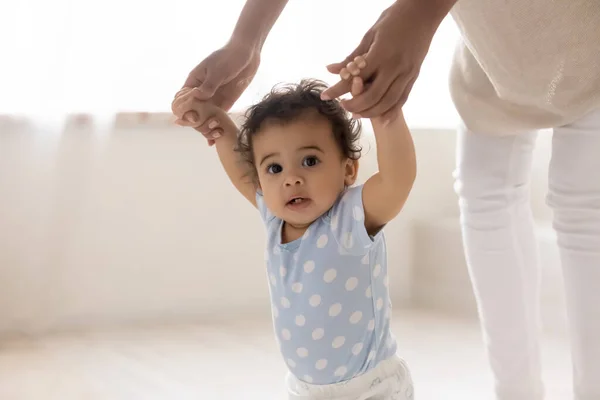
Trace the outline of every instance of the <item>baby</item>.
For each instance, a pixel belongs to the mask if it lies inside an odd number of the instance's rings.
[[[216,140],[216,148],[221,162],[232,183],[243,196],[258,209],[266,227],[267,240],[266,259],[275,334],[283,357],[289,369],[286,385],[290,399],[387,400],[407,400],[413,398],[412,380],[405,362],[396,355],[397,343],[390,330],[391,303],[389,297],[385,239],[382,228],[402,210],[415,178],[416,165],[413,141],[400,109],[391,123],[377,117],[371,120],[376,140],[379,171],[362,184],[355,185],[358,169],[360,123],[350,118],[337,100],[324,101],[319,97],[327,85],[315,80],[303,80],[300,84],[278,87],[249,109],[240,131],[224,111],[207,102],[196,100],[192,89],[180,90],[173,103],[173,113],[180,118],[190,109],[198,113],[198,126],[219,127],[220,136]],[[353,96],[363,91],[363,82],[357,75],[366,64],[364,58],[358,56],[340,75],[351,82]]]

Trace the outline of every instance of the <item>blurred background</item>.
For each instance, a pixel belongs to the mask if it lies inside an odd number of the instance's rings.
[[[195,130],[173,126],[169,103],[193,67],[228,40],[244,1],[172,0],[164,3],[135,0],[3,0],[0,6],[0,400],[89,399],[282,399],[285,365],[279,357],[271,330],[268,289],[264,271],[262,225],[258,215],[235,191],[222,170],[215,153]],[[453,179],[456,114],[447,89],[448,68],[459,33],[450,17],[441,25],[404,111],[417,147],[419,175],[412,195],[401,216],[387,227],[390,279],[395,311],[393,319],[400,353],[412,366],[419,399],[491,399],[492,388],[462,249]],[[253,83],[231,111],[237,115],[276,84],[312,77],[335,83],[324,65],[344,59],[391,1],[304,0],[290,1],[264,47],[261,66]],[[549,135],[541,135],[536,152],[532,200],[538,225],[544,272],[543,303],[549,399],[567,399],[570,376],[561,283],[555,239],[549,227],[550,214],[544,203]],[[365,125],[361,179],[377,170],[374,142],[368,121]]]

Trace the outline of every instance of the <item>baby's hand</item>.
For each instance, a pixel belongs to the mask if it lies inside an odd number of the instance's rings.
[[[223,133],[217,128],[218,122],[215,126],[211,126],[216,122],[216,117],[223,111],[209,101],[198,100],[193,94],[194,88],[182,88],[176,95],[172,103],[172,112],[177,118],[174,122],[181,126],[199,128],[208,123],[208,128],[212,129],[213,139],[220,137]],[[188,111],[192,111],[192,116],[191,120],[184,120],[183,117]]]
[[[364,56],[357,56],[354,60],[348,63],[340,72],[340,77],[344,80],[351,80],[351,90],[350,92],[353,97],[362,93],[365,88],[364,82],[360,76],[360,71],[366,67],[366,61]],[[401,108],[399,111],[391,109],[386,111],[387,116],[385,119],[383,115],[372,117],[371,121],[385,127],[392,121],[396,120],[399,115],[402,115]],[[359,115],[353,114],[353,118],[358,119],[362,117]],[[389,116],[395,114],[393,118]]]
[[[177,118],[176,123],[182,126],[197,127],[203,124],[209,117],[210,112],[207,112],[212,108],[208,101],[197,100],[193,95],[194,88],[183,87],[176,95],[172,103],[172,112]],[[190,120],[183,120],[183,115],[190,111],[194,111],[196,115]]]
[[[364,89],[364,83],[360,75],[361,70],[366,67],[366,59],[362,56],[357,56],[354,60],[350,62],[340,71],[340,75],[341,79],[346,80],[351,80],[351,88],[350,92],[352,96],[356,96],[362,93]]]

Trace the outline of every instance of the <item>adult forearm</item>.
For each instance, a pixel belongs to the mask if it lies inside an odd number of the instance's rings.
[[[431,35],[435,34],[440,24],[457,2],[457,0],[397,0],[383,13],[390,13],[393,19],[394,15],[398,17],[400,23],[405,23],[406,14],[410,14],[414,18],[419,21],[422,27],[431,32]]]
[[[288,2],[288,0],[247,0],[241,12],[233,32],[231,39],[237,41],[245,42],[257,48],[261,49],[275,23]]]

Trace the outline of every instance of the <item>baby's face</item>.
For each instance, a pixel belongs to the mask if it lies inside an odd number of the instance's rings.
[[[253,148],[258,178],[267,207],[273,214],[296,228],[305,228],[327,211],[334,203],[345,186],[353,184],[356,178],[358,164],[344,156],[335,141],[329,121],[321,116],[307,116],[285,124],[274,122],[267,123],[253,138]]]

